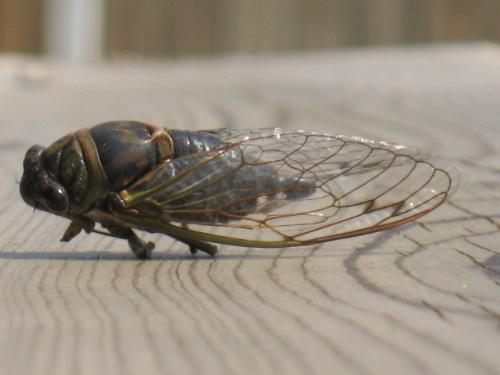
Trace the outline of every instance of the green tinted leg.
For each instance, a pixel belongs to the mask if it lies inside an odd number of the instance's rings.
[[[153,250],[155,246],[153,242],[146,242],[141,239],[129,228],[114,225],[105,226],[113,236],[124,239],[127,239],[129,246],[132,251],[138,258],[143,259],[150,259]]]
[[[209,255],[214,256],[217,252],[217,247],[207,242],[202,241],[193,239],[184,239],[175,237],[173,237],[189,246],[190,251],[192,255],[195,255],[198,251],[199,250],[209,254]],[[184,228],[188,229],[188,225],[184,223],[182,224],[183,228]]]

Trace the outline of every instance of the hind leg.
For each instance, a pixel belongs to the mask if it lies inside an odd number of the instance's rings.
[[[109,232],[112,236],[124,239],[128,241],[129,246],[132,251],[138,258],[143,259],[150,259],[155,245],[153,242],[146,242],[139,238],[132,229],[116,225],[103,225]]]
[[[181,242],[185,243],[189,248],[192,255],[196,254],[198,250],[202,251],[214,257],[218,250],[216,246],[204,241],[197,240],[192,238],[190,239],[182,238],[171,235],[170,236]],[[184,223],[182,226],[183,228],[188,229],[188,225]]]

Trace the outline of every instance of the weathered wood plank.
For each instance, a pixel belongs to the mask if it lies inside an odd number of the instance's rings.
[[[37,53],[41,52],[43,43],[41,31],[42,31],[42,15],[43,2],[36,0],[21,0],[17,1],[5,0],[0,0],[0,51],[15,51],[33,53]]]
[[[266,58],[230,58],[196,62],[75,66],[17,58],[0,58],[0,170],[3,177],[0,193],[0,372],[11,374],[96,374],[173,373],[180,374],[261,373],[439,373],[494,374],[500,371],[498,323],[500,319],[500,211],[499,126],[500,49],[492,46],[481,45],[447,48],[387,49]],[[148,236],[159,243],[153,261],[136,261],[124,243],[95,235],[81,236],[67,245],[57,242],[67,222],[32,210],[21,202],[15,180],[20,178],[23,153],[33,143],[47,144],[64,133],[102,121],[127,118],[149,121],[178,128],[245,127],[277,126],[353,134],[414,145],[445,156],[461,171],[462,184],[450,203],[415,223],[396,230],[311,247],[280,250],[246,249],[224,246],[217,258],[189,256],[185,246],[158,235]]]
[[[106,56],[116,58],[124,56],[177,56],[215,54],[227,52],[260,52],[330,48],[342,46],[404,43],[440,42],[466,40],[499,40],[500,34],[498,19],[500,12],[500,2],[493,0],[396,0],[327,0],[268,0],[264,1],[228,0],[199,0],[171,1],[144,0],[140,2],[125,0],[108,0],[104,42]],[[0,51],[20,51],[40,54],[44,49],[44,31],[48,26],[47,10],[43,6],[48,1],[32,0],[0,0]]]

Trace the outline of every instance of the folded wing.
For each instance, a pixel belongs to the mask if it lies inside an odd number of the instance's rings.
[[[144,199],[134,206],[134,210],[168,224],[182,227],[188,224],[193,235],[204,234],[204,238],[214,242],[234,243],[240,245],[262,246],[289,246],[320,242],[373,232],[409,222],[427,213],[444,202],[457,184],[455,172],[437,166],[431,157],[402,146],[353,137],[339,136],[311,132],[274,129],[245,130],[219,129],[210,132],[220,138],[224,144],[212,151],[175,159],[155,170],[153,178],[134,187],[125,194],[143,193]]]

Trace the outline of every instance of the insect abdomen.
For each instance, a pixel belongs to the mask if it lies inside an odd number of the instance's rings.
[[[163,209],[164,214],[171,219],[192,222],[226,222],[239,219],[243,216],[256,212],[270,205],[282,204],[286,201],[297,199],[312,194],[315,188],[313,183],[300,178],[282,177],[272,166],[264,165],[253,166],[245,165],[244,160],[250,161],[251,157],[243,154],[239,148],[234,146],[225,150],[221,147],[221,154],[205,153],[196,153],[182,158],[174,159],[160,168],[152,179],[145,180],[126,194],[133,194],[137,191],[146,191],[185,173],[188,175],[180,181],[164,188],[152,197]]]
[[[168,134],[172,139],[176,157],[194,154],[200,152],[209,151],[222,144],[222,142],[215,136],[209,133],[192,131],[176,130],[168,130]]]

